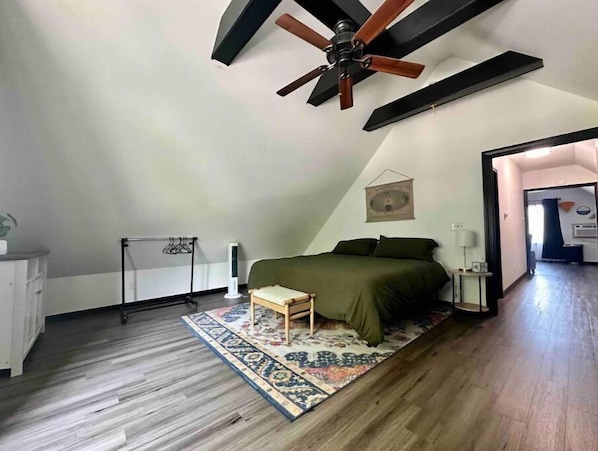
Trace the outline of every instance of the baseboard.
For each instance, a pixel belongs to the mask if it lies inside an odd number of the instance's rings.
[[[45,320],[49,323],[57,322],[78,317],[93,315],[108,311],[116,311],[121,309],[121,303],[113,305],[77,311],[47,316]],[[147,305],[163,303],[170,301],[180,300],[182,296],[187,295],[185,294],[176,295],[127,303],[126,306],[132,308]],[[224,287],[222,288],[218,288],[194,292],[192,297],[199,297],[214,294],[227,292],[228,288]],[[246,284],[239,285],[239,290],[247,290],[247,284]]]
[[[511,291],[529,275],[528,272],[523,273],[519,278],[503,291],[503,298],[507,296]]]
[[[583,266],[598,266],[598,262],[595,262],[585,261],[581,263],[572,262],[568,262],[563,260],[538,260],[537,262],[541,263],[556,264],[561,264],[566,265],[575,264]]]

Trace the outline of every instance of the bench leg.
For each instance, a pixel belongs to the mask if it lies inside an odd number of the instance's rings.
[[[254,311],[255,307],[253,297],[253,293],[250,298],[250,314],[251,326],[253,327],[255,323],[255,315]]]
[[[288,346],[290,343],[289,337],[290,319],[289,305],[287,304],[285,307],[285,332],[286,342]]]
[[[314,313],[314,302],[312,297],[310,300],[310,335],[313,336],[314,332],[314,318],[315,314]]]

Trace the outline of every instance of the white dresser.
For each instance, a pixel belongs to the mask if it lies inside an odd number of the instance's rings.
[[[23,362],[39,335],[45,329],[45,318],[43,306],[47,273],[47,250],[37,252],[18,252],[0,255],[0,369],[11,369],[11,377],[21,375],[23,371]]]

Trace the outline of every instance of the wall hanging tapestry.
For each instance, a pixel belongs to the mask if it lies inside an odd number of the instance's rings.
[[[394,354],[402,348],[439,324],[451,315],[452,310],[449,303],[439,303],[432,306],[428,312],[416,319],[406,319],[391,327],[385,328],[385,341],[376,347],[369,347],[346,323],[317,317],[314,336],[310,336],[309,326],[305,319],[290,321],[290,345],[286,345],[284,318],[275,316],[274,312],[257,305],[255,312],[257,325],[250,327],[249,302],[210,311],[197,313],[182,317],[184,324],[209,348],[291,421],[313,408]]]
[[[415,219],[414,212],[413,179],[401,173],[387,169],[365,187],[366,195],[366,206],[367,222],[395,221],[402,220],[410,220]],[[407,179],[400,181],[372,186],[383,174],[390,172]]]
[[[575,202],[567,201],[566,202],[562,202],[558,205],[566,212],[569,212],[571,209],[575,204]]]

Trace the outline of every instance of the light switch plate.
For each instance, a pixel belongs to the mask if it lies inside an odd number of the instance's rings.
[[[464,230],[464,223],[460,222],[454,222],[456,223],[452,223],[452,230],[455,231],[460,230]]]

